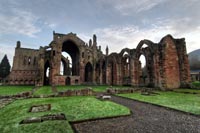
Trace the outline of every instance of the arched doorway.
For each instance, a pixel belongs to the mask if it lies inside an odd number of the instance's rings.
[[[116,82],[115,77],[118,75],[115,75],[116,71],[116,67],[113,61],[111,63],[111,85],[114,85],[115,80]]]
[[[107,62],[103,61],[102,68],[102,83],[105,84],[106,84],[106,63]]]
[[[93,77],[93,68],[90,62],[88,62],[85,67],[85,82],[92,82],[93,80],[92,81]]]
[[[147,70],[146,59],[144,55],[140,55],[139,60],[139,85],[142,86],[147,86],[149,83],[149,76],[147,72]]]
[[[137,79],[135,80],[139,81],[136,83],[141,86],[143,86],[154,87],[155,83],[154,62],[153,56],[154,58],[154,53],[152,45],[153,43],[151,41],[147,40],[142,40],[138,45],[136,51],[135,58],[137,59],[136,63],[137,62],[135,70],[137,73]]]
[[[71,78],[69,77],[67,77],[65,83],[66,85],[70,85],[71,83]]]
[[[62,49],[62,53],[65,52],[69,55],[70,55],[71,59],[70,58],[71,62],[71,63],[69,61],[69,67],[70,65],[71,64],[71,68],[69,68],[69,71],[71,72],[67,72],[66,70],[67,75],[71,75],[73,76],[77,75],[75,76],[79,75],[80,71],[79,69],[80,67],[79,60],[80,62],[80,54],[79,49],[75,43],[73,41],[69,40],[67,42],[66,40],[63,44]]]
[[[107,80],[110,80],[110,85],[117,85],[117,78],[118,80],[117,73],[117,65],[115,61],[114,63],[114,59],[112,59],[108,62],[110,63],[108,64],[110,76],[107,76],[111,78]]]
[[[99,61],[96,65],[95,72],[96,74],[94,75],[96,75],[95,79],[97,84],[100,84],[100,65]]]
[[[122,57],[121,63],[122,61],[121,66],[121,72],[123,79],[122,80],[122,84],[125,85],[131,85],[130,70],[130,56],[127,51],[125,51]]]
[[[49,85],[50,83],[49,79],[50,81],[50,66],[49,61],[46,61],[44,68],[44,79],[43,84],[45,85]]]
[[[60,75],[65,75],[72,76],[72,61],[71,57],[68,53],[63,51],[62,53],[60,67]]]

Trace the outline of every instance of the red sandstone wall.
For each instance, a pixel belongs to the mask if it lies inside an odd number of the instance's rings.
[[[164,75],[165,83],[165,87],[169,89],[179,88],[180,86],[180,79],[179,70],[178,57],[175,44],[174,44],[173,40],[169,37],[167,37],[165,41],[165,45],[164,58],[164,69],[165,77]]]

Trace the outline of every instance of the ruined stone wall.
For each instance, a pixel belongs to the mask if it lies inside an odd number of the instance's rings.
[[[163,67],[163,73],[162,71],[163,77],[163,82],[162,87],[167,88],[173,89],[174,88],[179,88],[180,86],[180,81],[179,64],[179,60],[176,47],[175,41],[169,36],[165,37],[167,38],[164,38],[162,42],[161,41],[162,50],[161,54],[163,63],[161,67]]]
[[[35,80],[37,75],[38,75],[38,50],[23,48],[21,48],[19,44],[21,42],[18,42],[18,44],[15,50],[15,55],[13,59],[13,66],[10,74],[7,80],[7,83],[13,85],[22,85],[26,84],[27,85],[31,84],[35,84]]]
[[[158,87],[167,89],[166,88],[170,89],[182,87],[188,87],[188,86],[190,82],[189,66],[187,53],[186,51],[185,40],[184,38],[180,39],[174,39],[171,35],[167,35],[162,39],[158,45],[159,49],[156,60],[157,59],[159,58],[159,63],[155,64],[156,68],[156,75],[158,83]],[[159,72],[157,71],[158,69],[159,71]]]
[[[56,82],[55,86],[56,85],[80,85],[80,76],[55,76]],[[69,77],[69,80],[70,78],[69,83],[65,83],[68,81],[66,81]]]
[[[85,82],[85,68],[88,63],[92,66],[92,70],[90,73],[93,75],[90,75],[92,79],[90,80],[92,81],[87,81],[88,83],[92,83],[96,84],[96,65],[102,56],[104,56],[101,51],[101,47],[97,47],[97,39],[95,35],[93,36],[93,40],[89,40],[89,44],[86,43],[76,36],[77,35],[72,33],[66,34],[62,34],[54,33],[54,39],[52,43],[50,45],[52,49],[52,53],[51,55],[52,63],[51,61],[52,66],[51,73],[52,84],[59,84],[58,80],[54,77],[60,75],[60,66],[62,51],[65,51],[72,55],[76,52],[77,55],[76,56],[73,63],[76,63],[76,65],[72,66],[72,69],[76,69],[76,74],[72,76],[79,76],[78,84],[86,83]],[[76,51],[74,51],[68,47],[69,44],[71,48],[72,47],[76,48]],[[66,75],[69,76],[71,75]]]
[[[190,73],[187,53],[184,39],[175,39],[170,35],[165,36],[158,44],[145,39],[140,41],[136,49],[131,49],[125,48],[119,53],[113,53],[109,54],[109,50],[107,46],[105,55],[101,50],[101,46],[97,46],[97,38],[94,34],[92,40],[91,38],[87,44],[74,33],[63,34],[53,32],[53,39],[48,46],[41,47],[37,50],[32,49],[22,48],[20,42],[17,42],[12,70],[7,80],[8,84],[16,85],[20,84],[24,85],[27,84],[45,85],[43,84],[56,85],[93,84],[124,85],[140,86],[145,85],[151,87],[156,87],[164,89],[172,89],[187,86],[190,81]],[[139,59],[141,55],[144,55],[146,59],[146,76],[142,75],[141,63],[140,63]],[[72,68],[67,68],[69,61],[62,54],[63,51],[67,52],[72,58]],[[60,74],[61,61],[63,61],[67,70],[65,70],[63,75]],[[47,68],[49,68],[49,77],[46,77]],[[148,47],[143,48],[144,44]]]
[[[127,72],[129,72],[130,78],[129,82],[125,83],[128,85],[138,86],[145,85],[151,87],[157,87],[163,89],[172,89],[182,87],[186,87],[190,82],[189,67],[188,60],[185,43],[185,39],[175,39],[170,35],[166,35],[168,36],[163,37],[159,43],[154,43],[148,40],[141,40],[136,49],[124,49],[118,54],[111,54],[108,56],[111,60],[108,62],[112,62],[112,59],[122,60],[121,64],[118,62],[115,63],[118,69],[115,73],[111,72],[115,69],[112,69],[111,64],[107,63],[107,78],[108,76],[107,84],[123,85],[123,82],[127,75]],[[140,55],[144,55],[146,59],[146,76],[142,75],[141,66],[139,59]],[[126,64],[123,60],[124,59],[123,55],[124,51],[132,51],[127,53],[130,58],[130,67],[131,68],[127,69]],[[142,46],[145,44],[148,46],[144,48]],[[115,82],[112,82],[112,77],[114,78]]]
[[[186,49],[186,46],[185,39],[183,38],[179,39],[177,39],[175,40],[177,52],[179,60],[180,81],[181,87],[188,87],[187,83],[191,81],[190,73],[189,64],[189,62],[188,57]]]

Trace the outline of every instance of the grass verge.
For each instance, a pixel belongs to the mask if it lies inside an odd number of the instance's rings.
[[[33,87],[34,86],[0,86],[0,95],[12,95],[24,92],[31,91]]]
[[[174,92],[187,93],[193,93],[200,94],[200,90],[194,89],[178,89],[174,90]]]
[[[141,95],[141,93],[125,94],[118,94],[119,96],[126,97],[128,98],[137,100],[151,103],[163,106],[172,108],[186,112],[189,112],[195,114],[200,115],[200,95],[187,94],[174,92],[158,92],[160,95],[149,96]]]
[[[39,95],[48,95],[53,94],[51,87],[52,86],[43,86],[41,87],[35,91],[33,95],[36,95],[34,96]]]

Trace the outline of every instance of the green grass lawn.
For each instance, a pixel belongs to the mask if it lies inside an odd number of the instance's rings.
[[[125,94],[117,94],[120,96],[129,98],[137,100],[151,103],[176,109],[183,111],[188,112],[195,114],[200,114],[200,95],[187,94],[174,92],[157,92],[161,95],[149,96],[141,95],[141,93]]]
[[[191,84],[194,86],[200,88],[200,81],[196,81]]]
[[[89,96],[77,96],[75,97],[71,97],[49,98],[41,98],[18,100],[8,105],[0,110],[0,131],[4,133],[13,132],[20,133],[22,132],[27,133],[25,132],[33,133],[38,132],[36,133],[51,132],[55,133],[64,132],[73,132],[68,122],[71,121],[83,120],[95,118],[100,118],[114,116],[130,114],[130,110],[127,108],[109,101],[101,101],[96,99],[96,98]],[[64,120],[60,121],[45,121],[41,123],[27,124],[25,124],[19,125],[19,122],[28,117],[34,117],[41,116],[47,114],[55,114],[58,113],[63,113],[66,115],[67,121]],[[51,110],[46,112],[44,112],[32,113],[28,112],[29,108],[33,105],[48,104],[50,103],[51,105]]]
[[[175,92],[188,93],[195,93],[200,94],[200,90],[190,89],[177,89],[173,91]]]
[[[41,87],[35,91],[33,95],[48,95],[53,94],[51,87],[52,86],[43,86]]]
[[[105,85],[100,85],[98,86],[91,86],[94,91],[97,92],[106,92],[106,89],[110,87],[111,86]]]
[[[60,91],[73,90],[79,90],[84,89],[90,86],[82,85],[70,85],[68,86],[56,86],[57,90]]]
[[[0,86],[0,95],[12,95],[24,92],[31,91],[33,87],[34,86]]]

